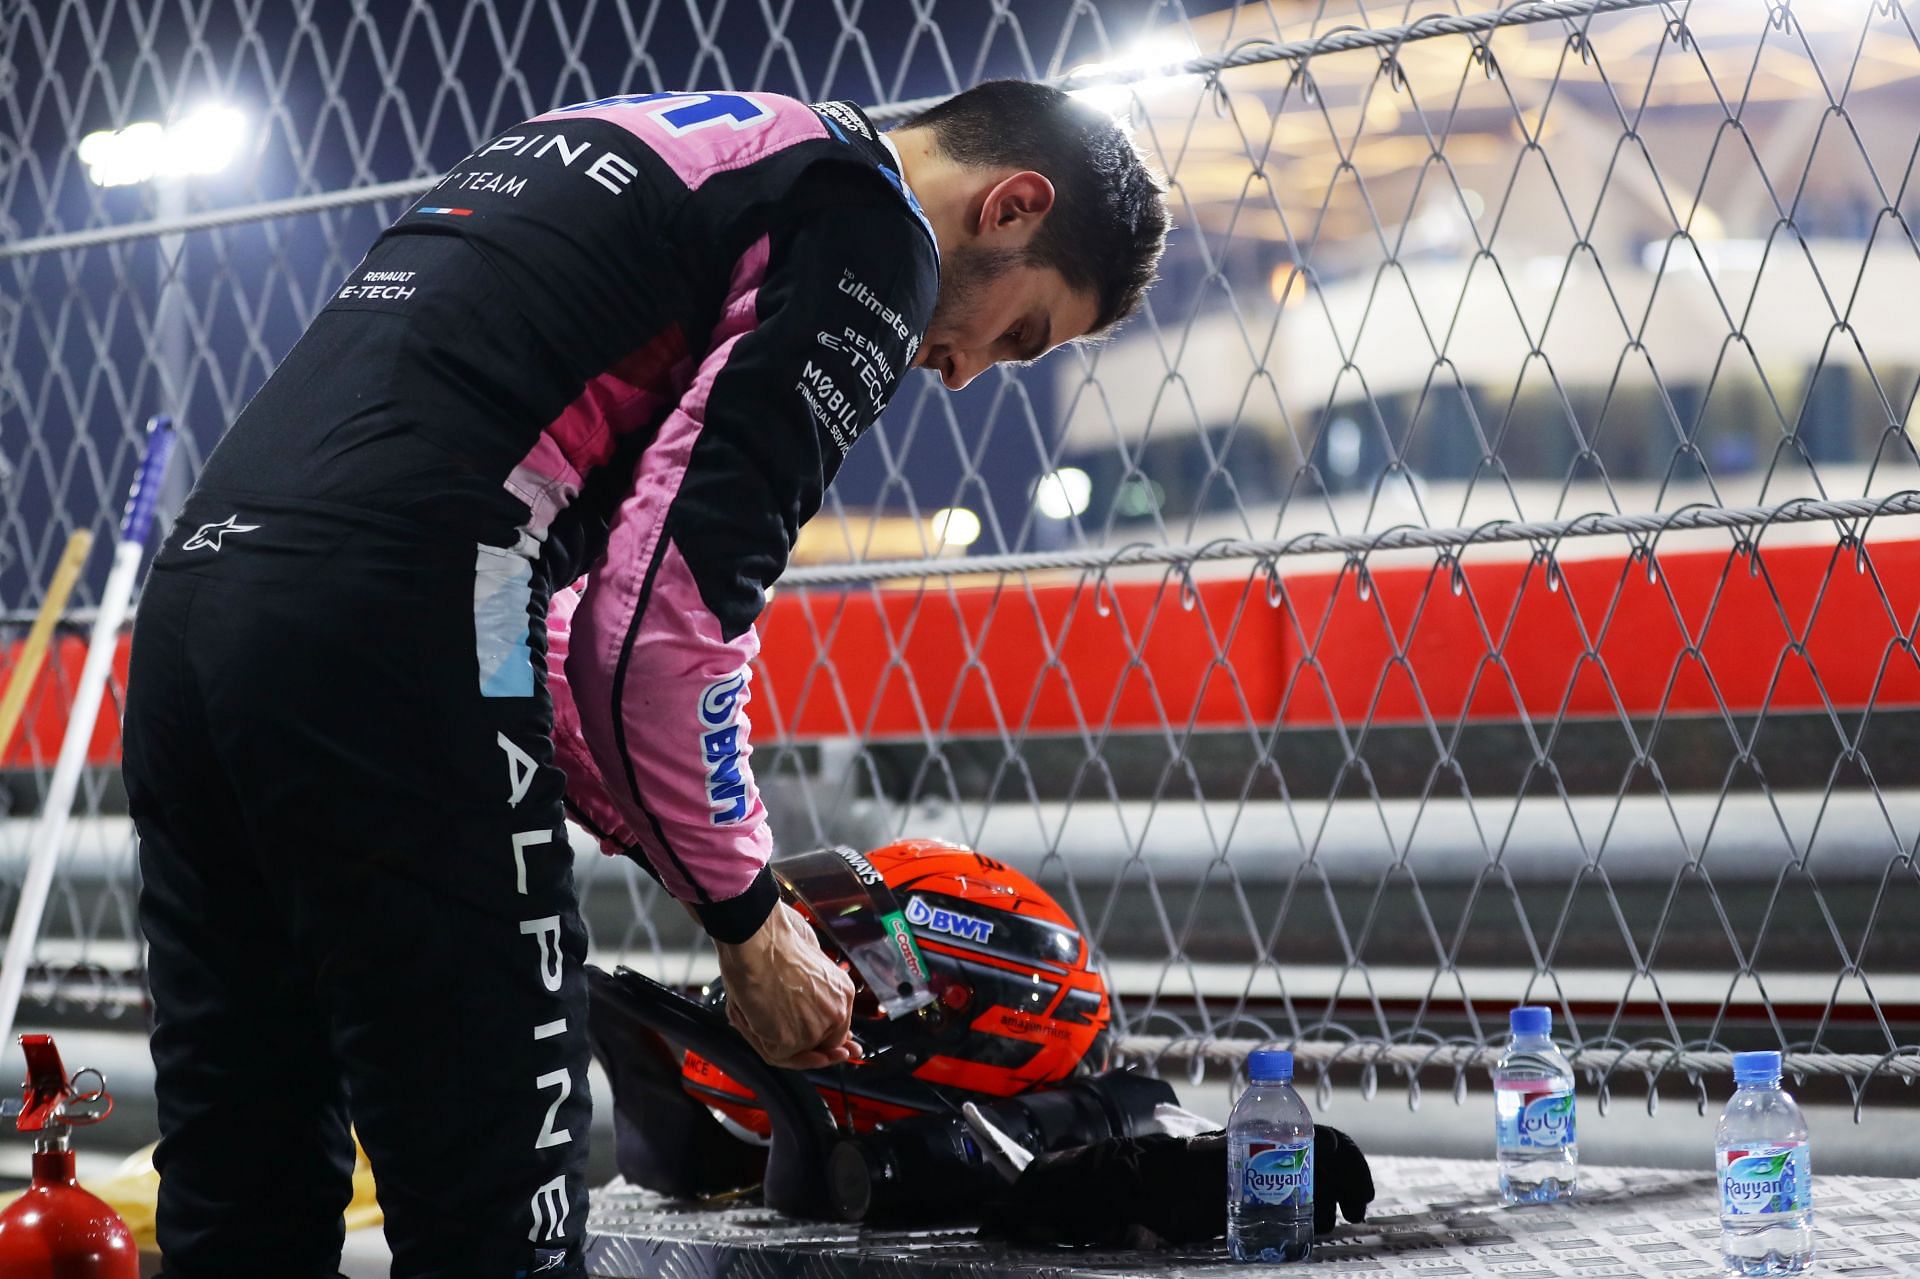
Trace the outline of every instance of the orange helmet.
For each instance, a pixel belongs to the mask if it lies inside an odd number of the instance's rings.
[[[903,839],[864,855],[842,847],[777,859],[771,864],[784,899],[812,924],[824,949],[847,969],[855,984],[854,1034],[868,1050],[868,1063],[814,1073],[820,1091],[841,1124],[859,1131],[918,1113],[949,1112],[971,1096],[1008,1097],[1104,1066],[1110,1012],[1106,984],[1090,963],[1087,944],[1071,917],[1026,875],[974,850],[937,840]],[[741,1129],[762,1138],[770,1131],[766,1116],[752,1092],[695,1052],[686,1053],[682,1080],[689,1093]]]

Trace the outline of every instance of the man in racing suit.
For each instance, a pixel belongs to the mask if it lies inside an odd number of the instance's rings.
[[[1114,323],[1137,305],[1166,232],[1160,193],[1112,122],[1040,85],[984,84],[884,137],[856,107],[752,93],[643,93],[555,109],[486,142],[381,236],[215,449],[149,577],[135,627],[124,770],[139,834],[161,1131],[158,1233],[169,1277],[335,1274],[356,1126],[378,1181],[397,1276],[581,1275],[588,1101],[584,957],[563,808],[569,773],[715,940],[742,1032],[773,1063],[808,1067],[849,1059],[850,985],[778,899],[766,866],[772,843],[748,763],[748,679],[763,598],[844,457],[915,364],[958,387],[997,359],[1025,359]],[[548,601],[591,569],[563,653],[548,654]]]

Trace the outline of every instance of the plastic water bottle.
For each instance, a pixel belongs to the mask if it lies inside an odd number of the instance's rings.
[[[1813,1256],[1810,1143],[1807,1126],[1795,1101],[1781,1087],[1781,1055],[1777,1051],[1736,1053],[1733,1058],[1736,1090],[1717,1123],[1716,1138],[1722,1236],[1723,1275],[1760,1276],[1798,1274],[1810,1268]]]
[[[1314,1126],[1306,1104],[1292,1087],[1293,1061],[1291,1052],[1276,1050],[1253,1051],[1248,1060],[1250,1086],[1235,1105],[1229,1123],[1228,1244],[1234,1261],[1297,1262],[1309,1258],[1313,1240],[1313,1178]]]
[[[1568,1060],[1551,1039],[1552,1012],[1545,1006],[1514,1007],[1510,1015],[1511,1043],[1493,1069],[1500,1193],[1505,1204],[1549,1202],[1573,1195],[1577,1189],[1578,1163],[1575,1116],[1574,1076]]]

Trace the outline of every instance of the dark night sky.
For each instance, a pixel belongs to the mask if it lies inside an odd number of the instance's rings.
[[[553,105],[611,93],[693,87],[742,87],[871,103],[937,95],[989,76],[1058,73],[1177,18],[1165,0],[1008,0],[732,0],[723,6],[669,0],[591,5],[522,0],[402,0],[119,5],[95,28],[94,6],[37,0],[0,45],[15,77],[0,93],[0,238],[140,221],[157,213],[153,186],[97,191],[70,154],[84,132],[183,113],[208,100],[235,103],[255,121],[250,163],[186,184],[190,209],[214,208],[438,173],[486,137]],[[401,206],[393,202],[188,236],[182,269],[190,297],[188,395],[166,395],[151,358],[162,245],[155,241],[7,262],[0,299],[21,304],[0,400],[5,455],[25,473],[16,516],[55,546],[71,524],[117,506],[131,472],[138,427],[149,413],[172,408],[191,432],[190,454],[203,455],[328,292]],[[954,502],[995,507],[1016,542],[1030,486],[1052,441],[1051,377],[1038,370],[1011,383],[992,376],[950,400],[930,386],[907,385],[889,412],[888,431],[905,445],[890,462],[871,441],[854,452],[837,489],[848,504],[904,511],[908,489],[922,511]],[[0,564],[0,608],[31,598],[31,572],[19,561]],[[963,483],[965,456],[985,434],[976,483]],[[1206,0],[1185,6],[1192,14],[1226,6]]]

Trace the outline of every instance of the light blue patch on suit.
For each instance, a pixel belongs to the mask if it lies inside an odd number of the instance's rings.
[[[533,697],[535,686],[530,640],[531,561],[513,550],[481,544],[477,548],[474,593],[475,650],[481,695],[488,698]]]

